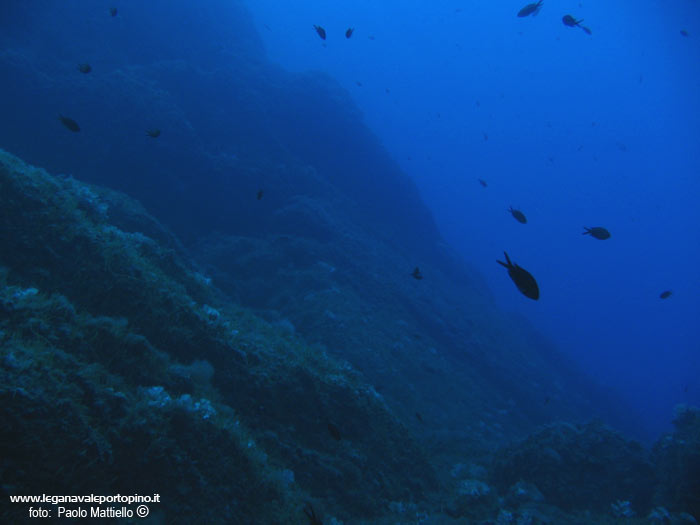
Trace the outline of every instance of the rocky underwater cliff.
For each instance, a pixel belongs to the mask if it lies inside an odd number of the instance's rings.
[[[0,99],[8,105],[0,131],[0,145],[59,176],[29,165],[7,152],[0,153],[0,462],[3,498],[16,494],[161,494],[162,504],[152,505],[152,520],[167,523],[310,523],[311,507],[323,523],[612,523],[630,513],[684,522],[683,511],[698,515],[700,415],[689,407],[678,414],[676,433],[660,439],[651,453],[592,418],[623,425],[633,418],[523,321],[497,310],[479,276],[444,244],[415,187],[363,123],[348,94],[322,73],[290,74],[268,63],[245,8],[235,3],[219,20],[220,1],[197,9],[156,1],[140,7],[137,20],[121,13],[116,21],[80,1],[62,11],[49,7],[36,16],[18,6],[3,14],[25,27],[3,33],[0,60]],[[74,70],[80,39],[90,39],[101,52],[89,77]],[[0,521],[17,523],[27,508],[2,503]],[[64,16],[86,17],[77,35],[53,21]],[[78,134],[63,129],[55,116],[61,112],[81,123]],[[183,19],[213,25],[211,39],[193,32]],[[160,34],[163,26],[181,36],[187,47]],[[409,275],[419,265],[424,280]],[[145,134],[158,126],[158,138]]]

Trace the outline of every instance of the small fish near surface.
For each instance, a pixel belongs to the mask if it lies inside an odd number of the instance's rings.
[[[313,27],[318,35],[322,40],[326,40],[326,32],[324,28],[320,26],[314,25],[313,26]]]
[[[586,234],[592,235],[590,236],[599,240],[605,240],[611,237],[610,232],[606,228],[600,227],[591,227],[593,228],[584,227],[583,235],[588,235]]]
[[[264,192],[262,189],[259,189],[256,195],[257,199],[257,200],[261,200],[263,198]]]
[[[72,132],[76,133],[80,132],[80,128],[76,121],[68,117],[62,116],[64,115],[59,115],[59,119],[64,126],[65,127]]]
[[[689,35],[688,31],[684,29],[683,28],[680,32],[681,36],[688,37]]]
[[[154,128],[146,131],[146,133],[149,137],[154,138],[158,138],[161,134],[161,130],[156,128]]]
[[[504,251],[506,262],[504,262],[497,260],[498,263],[507,268],[509,276],[521,293],[527,297],[534,300],[538,300],[540,294],[538,285],[535,279],[529,272],[518,265],[511,263],[508,254]]]
[[[84,74],[89,74],[92,70],[92,66],[88,63],[82,63],[78,65],[78,71]]]
[[[521,9],[520,10],[517,15],[519,17],[524,17],[532,15],[535,16],[539,13],[540,8],[543,4],[543,0],[540,0],[535,3],[528,4]]]
[[[415,267],[412,273],[411,274],[412,277],[417,280],[422,280],[423,278],[423,276],[419,268],[420,267]]]
[[[515,219],[522,224],[526,224],[527,220],[523,212],[519,210],[515,209],[511,206],[508,210]]]
[[[111,16],[112,17],[116,17],[118,13],[118,11],[116,7],[112,7],[108,9]]]
[[[345,33],[345,37],[348,39],[351,38],[352,35],[354,31],[354,28],[348,28]]]
[[[580,27],[583,31],[589,35],[593,32],[587,27],[580,25],[583,20],[576,20],[572,15],[568,15],[568,14],[563,16],[562,20],[563,24],[569,27]]]
[[[486,181],[482,179],[477,179],[480,185],[485,188],[489,186],[488,185]]]
[[[672,291],[670,290],[665,290],[658,296],[662,299],[666,299],[668,298],[672,295]]]

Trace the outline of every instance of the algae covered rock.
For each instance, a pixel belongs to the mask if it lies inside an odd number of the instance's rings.
[[[501,449],[495,458],[492,473],[492,481],[502,492],[506,492],[514,484],[522,481],[536,485],[547,503],[568,511],[590,509],[607,514],[615,501],[629,501],[638,514],[648,512],[655,483],[653,470],[641,445],[627,439],[600,423],[594,422],[583,425],[560,423],[549,425],[517,444]]]
[[[700,521],[700,457],[700,409],[679,404],[676,408],[675,418],[673,422],[675,429],[672,434],[668,434],[659,439],[653,448],[652,453],[660,483],[656,496],[656,501],[674,511],[686,512],[692,515],[696,520]]]
[[[382,515],[391,500],[420,501],[437,483],[424,452],[381,398],[352,367],[299,340],[293,332],[269,324],[230,300],[200,273],[171,234],[128,197],[64,177],[55,177],[0,151],[0,421],[0,443],[13,443],[13,453],[0,458],[4,491],[11,494],[160,493],[163,503],[152,509],[155,519],[169,523],[299,523],[303,500],[324,499],[326,509],[343,519]],[[0,523],[16,523],[21,507],[0,510]],[[340,441],[328,435],[330,421],[339,428]]]

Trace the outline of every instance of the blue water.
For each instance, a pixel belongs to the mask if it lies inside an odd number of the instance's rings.
[[[288,2],[257,0],[249,4],[271,60],[292,71],[323,70],[339,80],[360,107],[369,126],[418,185],[445,238],[482,272],[501,306],[526,316],[598,381],[626,398],[644,417],[651,435],[668,428],[674,404],[700,401],[700,281],[696,267],[700,258],[700,96],[700,5],[696,2],[545,2],[539,15],[520,19],[515,15],[525,2],[394,1]],[[520,295],[495,260],[505,251],[538,279],[542,297],[536,303]],[[613,234],[604,242],[581,235],[584,226],[604,226]],[[593,34],[564,26],[561,19],[567,12],[584,21]],[[528,224],[518,224],[506,211],[510,204],[526,213]],[[315,34],[312,24],[323,26],[328,34],[325,43]],[[669,288],[674,295],[663,301],[658,295]],[[350,40],[343,36],[347,26],[355,30]],[[489,184],[485,189],[476,182],[479,177]]]

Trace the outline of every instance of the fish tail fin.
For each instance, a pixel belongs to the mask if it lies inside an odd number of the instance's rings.
[[[586,230],[582,233],[583,235],[590,234],[591,230],[590,228],[586,227],[584,227],[584,230]]]
[[[499,260],[495,261],[508,269],[512,268],[512,264],[506,252],[504,251],[505,258],[507,262],[505,263]]]

